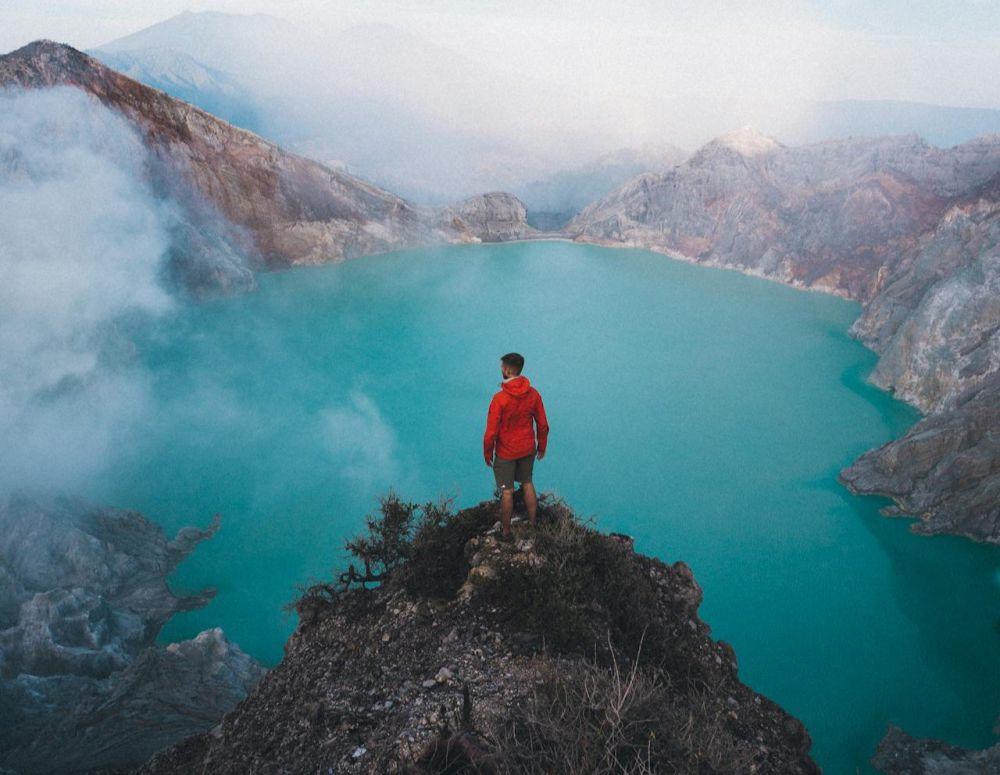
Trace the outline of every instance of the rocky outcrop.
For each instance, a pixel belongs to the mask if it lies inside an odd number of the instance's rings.
[[[502,192],[493,192],[469,198],[458,204],[445,209],[441,219],[445,229],[449,228],[459,233],[465,233],[482,242],[500,242],[527,238],[536,232],[527,223],[527,212],[523,203],[513,195]]]
[[[1000,772],[1000,743],[984,750],[967,750],[936,740],[914,738],[896,726],[890,726],[871,762],[874,767],[887,775],[987,775]]]
[[[157,193],[175,202],[183,216],[176,235],[171,268],[179,282],[199,294],[249,289],[253,283],[252,271],[321,263],[421,245],[510,238],[525,228],[522,206],[512,197],[496,194],[471,199],[456,208],[458,222],[436,210],[418,207],[397,196],[336,169],[285,151],[252,133],[233,126],[193,106],[122,75],[70,46],[39,40],[0,58],[0,86],[30,88],[68,86],[82,89],[124,116],[142,137],[150,153],[149,176]]]
[[[854,492],[879,494],[892,498],[896,505],[883,511],[888,515],[915,515],[921,518],[912,529],[925,534],[952,533],[987,542],[1000,543],[1000,391],[1000,374],[994,372],[986,382],[969,390],[946,408],[930,415],[913,426],[903,437],[867,453],[841,472],[841,479]]]
[[[702,592],[684,563],[667,564],[635,553],[627,537],[602,535],[581,525],[561,503],[542,504],[539,529],[529,531],[515,521],[515,541],[500,542],[495,501],[451,515],[429,506],[422,515],[390,499],[371,529],[370,543],[358,543],[391,570],[365,561],[365,570],[382,579],[377,589],[315,587],[298,603],[300,621],[281,662],[218,728],[155,755],[141,773],[218,772],[312,773],[637,771],[815,773],[808,735],[798,721],[739,681],[732,647],[714,640],[697,614]],[[420,525],[411,541],[408,526]]]
[[[195,545],[215,533],[217,523],[207,530],[185,529],[169,541],[155,524],[136,512],[96,509],[76,501],[39,502],[15,495],[0,507],[0,718],[0,766],[28,773],[126,767],[142,761],[158,748],[213,726],[263,674],[263,669],[216,630],[204,632],[192,640],[161,647],[154,644],[161,627],[175,613],[205,604],[212,592],[178,598],[166,585],[166,578]]]
[[[919,516],[921,532],[955,532],[982,540],[997,541],[998,493],[996,389],[992,385],[1000,362],[1000,136],[985,137],[948,149],[935,148],[912,136],[839,140],[791,149],[748,129],[711,141],[686,163],[666,173],[642,175],[583,211],[567,228],[578,240],[652,248],[689,261],[738,270],[799,286],[827,291],[863,302],[864,311],[851,332],[882,356],[871,380],[931,415],[901,439],[863,457],[841,476],[855,492],[887,494],[897,502],[893,512]]]

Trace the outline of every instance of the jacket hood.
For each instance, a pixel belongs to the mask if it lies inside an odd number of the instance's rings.
[[[519,398],[525,395],[530,389],[530,383],[526,376],[521,375],[504,381],[501,385],[502,390],[513,397]]]

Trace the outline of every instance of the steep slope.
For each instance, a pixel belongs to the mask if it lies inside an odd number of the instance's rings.
[[[158,527],[138,513],[94,508],[76,501],[40,502],[23,497],[12,497],[0,505],[0,719],[0,767],[22,772],[61,772],[108,768],[119,769],[139,764],[159,748],[213,726],[262,677],[264,669],[216,630],[205,631],[192,640],[161,647],[154,644],[163,625],[174,613],[204,605],[213,593],[179,598],[170,591],[165,580],[183,558],[216,530],[185,529],[169,542]]]
[[[33,88],[68,86],[82,89],[125,116],[140,131],[152,157],[149,173],[157,192],[176,202],[186,215],[187,239],[177,249],[176,269],[188,286],[197,290],[247,287],[247,277],[201,271],[206,266],[217,266],[220,252],[249,255],[254,268],[275,269],[302,264],[313,264],[424,244],[480,239],[475,232],[460,230],[441,220],[437,212],[420,209],[394,195],[337,170],[287,152],[249,132],[234,127],[190,105],[123,76],[73,48],[41,40],[0,58],[0,85]]]
[[[931,415],[903,438],[862,458],[842,475],[854,491],[889,495],[897,501],[896,512],[922,517],[924,532],[955,532],[988,541],[1000,541],[1000,471],[995,440],[999,433],[995,376],[1000,365],[1000,136],[983,137],[949,149],[935,148],[912,136],[834,141],[792,149],[749,129],[711,141],[686,163],[666,173],[642,175],[586,209],[566,227],[578,240],[646,247],[694,262],[733,269],[855,299],[866,306],[852,332],[882,357],[871,379]]]
[[[901,255],[893,272],[884,272],[877,292],[851,330],[864,343],[882,355],[871,380],[881,386],[929,413],[952,404],[958,395],[983,382],[1000,367],[1000,339],[996,336],[1000,323],[1000,174],[952,205],[932,230],[922,235],[914,249]]]
[[[357,549],[366,558],[365,569],[382,579],[377,589],[315,587],[299,602],[300,624],[286,646],[285,658],[217,729],[159,753],[141,771],[145,773],[214,772],[361,773],[748,772],[788,774],[819,772],[808,753],[811,742],[801,723],[739,681],[732,648],[714,640],[697,614],[702,592],[684,563],[667,564],[635,553],[628,537],[602,535],[581,525],[561,503],[542,505],[539,530],[517,529],[513,544],[497,540],[498,503],[492,501],[453,515],[434,505],[419,511],[390,497]]]

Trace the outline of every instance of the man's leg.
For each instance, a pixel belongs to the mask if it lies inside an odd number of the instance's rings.
[[[501,491],[501,519],[502,533],[504,537],[511,537],[511,520],[513,509],[513,503],[514,493],[513,488],[505,487]]]
[[[497,488],[501,491],[501,523],[503,535],[508,538],[511,534],[511,520],[513,509],[513,501],[515,469],[515,461],[494,456],[493,469]]]
[[[529,481],[522,484],[522,488],[526,510],[530,523],[532,527],[536,526],[537,508],[537,495],[533,483]]]

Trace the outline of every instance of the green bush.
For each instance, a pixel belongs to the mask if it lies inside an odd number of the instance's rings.
[[[562,653],[589,653],[596,650],[603,660],[609,656],[608,647],[620,654],[637,654],[642,640],[647,642],[646,654],[655,659],[666,655],[668,638],[656,613],[659,605],[655,582],[636,563],[636,556],[615,539],[601,534],[582,524],[566,509],[559,509],[553,521],[543,522],[534,534],[535,551],[543,560],[538,566],[516,562],[501,563],[494,578],[483,581],[480,598],[484,604],[505,613],[511,626],[542,635],[550,648]]]
[[[489,504],[465,510],[456,515],[451,512],[451,502],[446,501],[438,504],[427,504],[422,509],[422,517],[412,543],[412,552],[409,560],[401,572],[401,582],[410,594],[452,599],[467,577],[470,567],[465,554],[465,548],[470,539],[487,531],[496,519],[496,510]]]
[[[342,584],[381,582],[393,575],[411,594],[448,598],[454,597],[468,574],[469,565],[464,553],[466,545],[471,538],[486,531],[497,517],[492,504],[486,504],[454,514],[450,499],[421,505],[401,500],[392,492],[381,500],[379,512],[366,517],[366,532],[347,542],[346,548],[362,565],[361,571],[352,564],[341,577]]]
[[[415,517],[419,508],[416,504],[402,501],[393,492],[381,499],[379,514],[371,514],[366,517],[366,532],[346,542],[346,548],[363,566],[363,571],[359,572],[352,563],[341,577],[343,584],[383,581],[398,567],[410,558],[413,549],[412,538]]]

